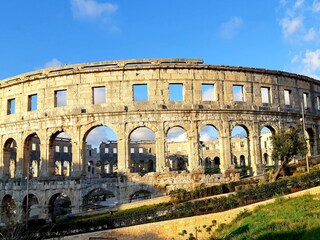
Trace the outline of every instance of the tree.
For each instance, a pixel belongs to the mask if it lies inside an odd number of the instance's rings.
[[[272,146],[273,148],[272,157],[274,161],[280,160],[281,164],[279,165],[277,169],[272,169],[269,175],[269,182],[273,182],[276,181],[280,173],[294,157],[294,156],[298,155],[302,156],[306,156],[307,150],[307,144],[305,138],[301,136],[302,130],[300,124],[295,127],[291,127],[285,130],[281,130],[279,133],[272,135]]]

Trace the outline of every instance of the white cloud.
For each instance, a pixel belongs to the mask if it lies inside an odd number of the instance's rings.
[[[320,1],[316,1],[316,0],[313,2],[312,9],[312,11],[315,12],[320,12]]]
[[[286,17],[287,18],[283,18],[280,22],[280,26],[281,25],[283,33],[285,37],[288,37],[294,33],[301,27],[302,27],[302,19],[298,17],[294,18],[291,19]]]
[[[116,141],[116,135],[112,129],[108,127],[104,126],[100,126],[91,130],[86,139],[87,144],[91,145],[95,148],[98,148],[101,142]]]
[[[117,11],[118,7],[116,5],[109,3],[98,3],[97,1],[93,0],[71,0],[72,11],[74,16],[77,18],[97,18],[103,16],[104,14],[109,15]]]
[[[320,49],[314,50],[316,51],[312,51],[308,49],[307,48],[305,55],[305,56],[302,60],[302,62],[307,70],[313,72],[320,70]]]
[[[187,141],[187,134],[185,130],[183,128],[179,127],[173,127],[171,128],[170,128],[167,134],[168,143],[169,142],[183,142]]]
[[[57,60],[59,59],[54,58],[44,64],[44,67],[47,68],[54,67],[58,67],[62,65],[61,61]]]
[[[155,140],[155,136],[154,132],[146,127],[140,127],[138,128],[132,132],[130,136],[130,140],[134,141],[147,140]]]
[[[211,88],[209,88],[204,91],[203,90],[202,96],[202,100],[205,101],[212,101],[216,100],[214,98],[214,91],[213,87]]]
[[[312,28],[314,27],[310,28],[306,34],[304,36],[304,40],[307,41],[311,41],[315,40],[317,34],[314,28]]]
[[[304,0],[297,0],[295,3],[294,8],[297,8],[301,7],[304,2]]]
[[[295,63],[299,61],[301,57],[300,55],[296,55],[291,59],[291,63]]]
[[[220,36],[225,39],[230,39],[232,38],[239,32],[243,25],[243,21],[241,17],[236,17],[238,16],[230,18],[227,22],[222,23],[220,27]]]

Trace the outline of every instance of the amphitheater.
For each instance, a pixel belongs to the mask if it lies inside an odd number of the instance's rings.
[[[142,59],[99,62],[70,65],[40,70],[5,79],[0,82],[1,111],[0,125],[1,143],[0,158],[1,174],[0,189],[1,211],[1,223],[22,222],[27,219],[36,218],[52,221],[59,214],[75,214],[89,210],[88,206],[101,197],[105,200],[111,196],[119,204],[130,201],[140,195],[150,197],[163,195],[175,188],[192,188],[239,179],[238,167],[244,167],[247,175],[257,175],[263,173],[266,165],[277,164],[270,159],[270,135],[280,130],[294,125],[305,115],[305,132],[309,145],[309,155],[319,155],[320,95],[320,84],[317,80],[304,76],[285,72],[253,68],[209,65],[198,59]],[[113,130],[116,135],[116,142],[104,143],[104,149],[95,150],[95,154],[101,156],[102,151],[113,154],[113,160],[108,162],[108,171],[102,176],[100,166],[88,159],[92,156],[92,150],[86,142],[86,138],[91,131],[100,126],[106,126]],[[139,128],[146,128],[154,134],[154,141],[134,143],[130,140],[131,134]],[[207,126],[216,130],[217,136],[212,142],[201,139],[201,130]],[[168,136],[173,128],[182,130],[185,137],[183,141],[173,143]],[[148,155],[137,164],[132,158],[134,151],[132,144]],[[240,126],[244,132],[237,140],[231,131]],[[214,173],[206,174],[206,168],[214,168],[219,169]],[[113,151],[105,150],[108,143]],[[61,132],[67,134],[68,138],[62,138]],[[98,92],[103,93],[102,99],[97,96]],[[61,205],[67,202],[67,209]],[[60,154],[57,149],[64,149]]]

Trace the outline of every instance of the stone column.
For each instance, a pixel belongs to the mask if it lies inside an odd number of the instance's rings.
[[[78,177],[86,173],[86,168],[85,149],[83,148],[81,135],[80,134],[80,127],[77,127],[73,129],[72,133],[72,137],[71,141],[72,145],[72,155],[71,176]]]
[[[199,135],[198,131],[197,122],[194,121],[190,123],[190,127],[188,133],[188,141],[189,151],[188,156],[189,170],[192,172],[203,172],[203,168],[200,164],[199,162],[200,158],[199,143]]]
[[[165,134],[163,124],[163,122],[162,122],[158,124],[158,130],[155,134],[156,146],[156,172],[162,172],[164,171],[166,166],[165,165],[166,150],[165,149]]]
[[[15,176],[18,178],[21,178],[25,175],[23,170],[24,170],[26,162],[25,164],[24,159],[24,142],[21,138],[21,134],[19,138],[20,139],[16,139],[17,144],[17,148],[16,165],[16,172]]]
[[[39,145],[40,151],[40,159],[39,176],[42,177],[48,177],[49,175],[48,168],[48,164],[49,156],[48,158],[49,148],[49,142],[50,140],[46,138],[46,134],[40,135],[39,133],[38,136],[40,139],[40,147]]]
[[[234,168],[231,151],[231,142],[230,138],[231,134],[230,131],[230,127],[229,122],[225,121],[224,121],[222,125],[222,128],[220,132],[221,136],[219,136],[219,140],[220,160],[220,168],[222,173],[223,173],[228,169],[232,169]]]
[[[251,131],[253,132],[249,133],[249,145],[248,143],[249,151],[249,156],[250,162],[254,176],[261,173],[261,156],[260,137],[260,131],[258,123],[252,123],[254,124],[251,129],[253,130]]]
[[[123,128],[118,131],[118,138],[117,142],[118,146],[118,171],[121,172],[129,172],[129,168],[128,164],[129,160],[128,141],[128,137],[126,131],[126,126],[124,123],[123,125],[118,128]]]

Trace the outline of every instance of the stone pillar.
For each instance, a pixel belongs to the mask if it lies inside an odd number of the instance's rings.
[[[24,172],[23,170],[25,166],[24,159],[24,142],[21,138],[21,134],[19,138],[20,139],[16,139],[17,145],[16,167],[16,175],[14,175],[18,178],[22,178],[24,176]]]
[[[46,134],[40,135],[39,133],[38,136],[39,137],[41,142],[40,143],[40,147],[39,145],[40,151],[40,161],[39,176],[42,177],[48,177],[49,175],[48,168],[48,164],[49,156],[48,158],[49,148],[49,139],[46,138]]]
[[[249,151],[249,156],[250,162],[252,169],[254,175],[261,174],[261,156],[260,137],[260,131],[258,123],[254,123],[254,126],[251,128],[253,132],[249,133],[249,145],[248,143]]]
[[[219,140],[220,160],[220,168],[222,173],[229,169],[233,169],[234,168],[231,151],[231,142],[230,138],[231,134],[230,131],[230,127],[229,122],[225,121],[224,120],[220,133]]]
[[[163,124],[163,122],[161,122],[158,126],[158,130],[155,134],[156,146],[156,172],[163,172],[166,166],[165,165],[166,150],[165,149],[165,134]]]
[[[188,148],[189,146],[188,159],[189,167],[188,169],[192,172],[203,172],[203,168],[199,162],[200,161],[199,140],[199,135],[198,131],[197,122],[194,121],[190,123],[190,127],[188,133]]]
[[[129,160],[129,153],[128,147],[129,149],[128,137],[126,131],[126,125],[124,124],[119,128],[123,128],[118,131],[118,138],[117,142],[118,146],[118,171],[121,172],[129,172],[129,168],[128,164]]]
[[[82,139],[80,133],[80,127],[77,127],[73,129],[72,133],[72,137],[71,141],[72,145],[72,159],[71,172],[71,176],[75,177],[79,177],[84,174],[86,173],[86,166],[85,149],[82,143]]]

